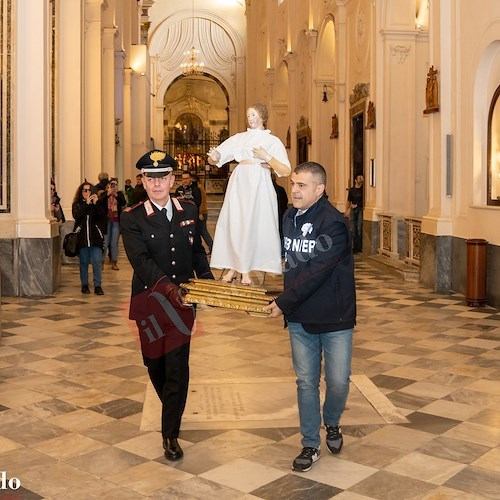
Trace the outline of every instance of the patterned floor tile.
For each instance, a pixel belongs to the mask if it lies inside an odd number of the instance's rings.
[[[469,308],[459,294],[437,294],[417,283],[405,283],[374,268],[358,256],[356,260],[359,317],[354,337],[353,373],[366,375],[410,421],[404,425],[369,424],[343,425],[345,447],[337,457],[325,452],[309,473],[292,474],[289,467],[301,448],[297,417],[287,426],[255,428],[245,421],[246,429],[180,430],[185,457],[175,464],[164,460],[160,433],[140,431],[144,397],[148,379],[139,351],[135,332],[126,319],[131,275],[130,265],[120,256],[120,272],[112,272],[107,265],[103,273],[104,296],[81,296],[77,266],[63,266],[60,289],[53,298],[35,299],[3,297],[2,302],[2,336],[0,346],[0,462],[8,474],[21,479],[21,498],[84,499],[180,498],[185,499],[315,498],[364,499],[447,498],[472,500],[497,497],[500,397],[499,389],[500,311],[490,308]],[[288,380],[287,406],[296,405],[295,386],[287,333],[281,322],[249,317],[234,311],[211,308],[199,308],[199,332],[192,342],[192,387],[206,380]],[[279,277],[265,277],[268,289],[281,290],[283,281]],[[40,484],[48,473],[54,478]]]

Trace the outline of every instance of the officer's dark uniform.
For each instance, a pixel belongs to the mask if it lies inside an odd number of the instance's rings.
[[[130,318],[137,321],[144,363],[148,368],[150,378],[162,403],[162,434],[164,439],[165,455],[171,461],[182,457],[182,450],[178,446],[177,439],[188,392],[190,334],[194,319],[194,308],[181,305],[179,284],[184,283],[194,276],[213,279],[204,249],[197,231],[198,219],[198,209],[194,203],[171,198],[173,213],[171,222],[149,199],[125,210],[121,218],[121,228],[124,246],[129,260],[134,270],[130,311]],[[168,155],[158,161],[158,151],[152,151],[143,156],[136,165],[146,175],[167,175],[177,163]]]

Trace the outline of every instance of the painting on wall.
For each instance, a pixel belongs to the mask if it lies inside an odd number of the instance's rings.
[[[303,116],[301,116],[298,123],[297,128],[297,156],[299,164],[308,161],[308,145],[310,145],[312,140],[312,134],[307,119]]]
[[[352,163],[352,179],[355,179],[357,175],[364,175],[364,112],[359,112],[361,113],[354,114],[351,119],[351,151],[352,155],[351,159]]]

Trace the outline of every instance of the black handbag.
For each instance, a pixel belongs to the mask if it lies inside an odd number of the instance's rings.
[[[63,248],[64,252],[67,257],[75,257],[79,254],[78,241],[78,234],[81,228],[79,226],[76,231],[68,233],[64,238],[63,244]]]

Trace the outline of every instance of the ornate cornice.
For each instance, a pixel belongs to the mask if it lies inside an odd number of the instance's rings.
[[[360,100],[365,99],[369,94],[369,87],[370,87],[369,83],[360,83],[356,84],[349,98],[350,103],[351,105],[355,103]]]

